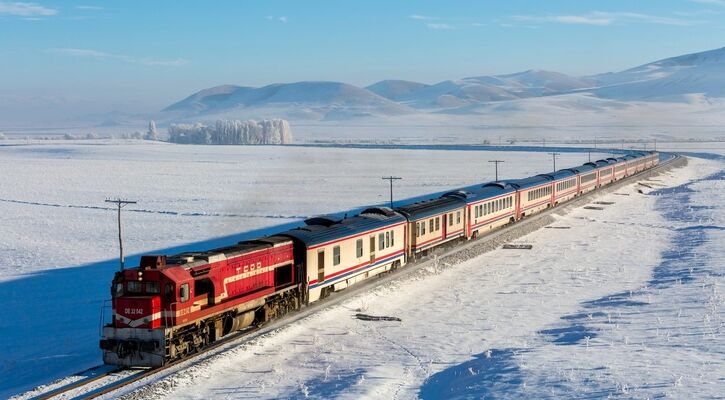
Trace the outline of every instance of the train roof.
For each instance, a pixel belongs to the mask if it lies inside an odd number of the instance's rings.
[[[551,176],[545,175],[537,175],[530,177],[521,179],[513,180],[506,182],[514,187],[520,189],[525,189],[531,187],[538,186],[546,183],[552,180]]]
[[[197,252],[187,252],[166,256],[165,260],[165,266],[181,266],[187,268],[203,265],[225,259],[227,259],[254,252],[267,249],[285,244],[290,242],[290,238],[272,237],[263,238],[239,242],[234,245]],[[148,264],[160,256],[150,255],[152,256],[143,256],[139,266],[142,268],[153,268],[160,266]]]
[[[609,166],[611,164],[610,161],[606,160],[598,160],[595,162],[596,166],[600,168]]]
[[[465,207],[466,203],[462,198],[454,196],[448,196],[444,195],[439,198],[435,199],[426,200],[404,206],[398,207],[394,210],[404,215],[410,220],[416,220],[429,217],[433,215],[444,213],[449,211]]]
[[[328,216],[313,217],[304,222],[308,225],[276,234],[276,236],[290,237],[299,241],[308,247],[382,228],[397,224],[406,221],[402,215],[386,207],[375,207],[366,209],[359,214],[349,218],[345,218],[341,219]]]
[[[573,176],[576,175],[571,170],[567,169],[563,169],[550,173],[546,174],[542,174],[540,175],[548,177],[554,180],[558,180]]]
[[[596,166],[596,164],[595,163],[593,167],[591,164],[593,163],[588,163],[577,167],[571,168],[570,169],[570,170],[578,174],[589,172],[594,170]]]
[[[498,181],[491,182],[481,185],[480,184],[466,187],[462,189],[444,194],[442,197],[457,197],[463,200],[467,203],[476,202],[484,199],[491,198],[515,192],[516,188],[506,182]]]

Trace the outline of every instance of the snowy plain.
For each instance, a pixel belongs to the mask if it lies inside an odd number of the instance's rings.
[[[499,249],[457,265],[425,270],[414,278],[388,284],[356,297],[153,384],[140,393],[145,398],[427,398],[720,398],[724,392],[725,346],[722,337],[724,308],[725,215],[721,193],[725,188],[723,157],[712,156],[715,161],[691,158],[687,166],[644,181],[645,185],[632,184],[595,198],[604,210],[578,209],[556,216],[552,226],[568,229],[541,229],[519,240],[534,245],[534,251]],[[353,318],[357,312],[398,317],[400,322],[363,321]]]
[[[282,230],[309,216],[388,202],[388,185],[380,177],[393,174],[405,178],[396,185],[395,195],[397,199],[417,197],[493,179],[494,171],[489,159],[503,159],[499,177],[516,178],[551,171],[551,157],[544,152],[518,152],[361,149],[263,146],[253,147],[192,146],[130,141],[78,141],[0,146],[0,265],[0,287],[7,296],[0,321],[0,397],[5,397],[101,363],[97,343],[101,303],[110,297],[109,284],[117,265],[116,212],[104,199],[119,196],[140,202],[125,209],[123,215],[124,241],[128,265],[133,265],[141,253],[171,253],[194,249],[206,249]],[[557,167],[578,165],[588,160],[587,153],[563,153],[557,157]],[[603,158],[607,153],[592,153],[592,158]]]

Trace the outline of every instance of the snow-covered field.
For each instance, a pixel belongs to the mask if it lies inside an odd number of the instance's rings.
[[[205,249],[280,230],[279,225],[298,224],[301,218],[317,214],[342,211],[388,201],[388,185],[380,177],[393,174],[405,179],[396,183],[395,198],[410,198],[493,179],[493,166],[486,161],[501,158],[500,177],[521,177],[549,171],[552,163],[547,153],[281,147],[263,146],[256,147],[188,146],[143,142],[82,141],[77,143],[23,144],[0,147],[0,289],[5,295],[0,322],[0,398],[101,363],[97,347],[100,307],[109,296],[109,283],[117,267],[116,212],[104,199],[118,196],[140,201],[137,205],[128,206],[123,213],[124,245],[131,266],[141,252],[171,253],[193,248]],[[563,153],[557,157],[557,167],[572,166],[587,161],[587,153]],[[592,154],[595,159],[606,154]]]
[[[388,284],[335,306],[162,381],[142,392],[143,397],[174,398],[426,398],[720,398],[724,392],[725,346],[723,341],[725,232],[722,192],[725,188],[723,158],[713,161],[691,158],[689,165],[644,182],[653,189],[633,184],[597,198],[604,210],[576,209],[565,215],[557,215],[553,226],[569,229],[541,229],[519,240],[534,245],[534,251],[500,249],[448,268],[430,268],[414,278]],[[357,312],[401,318],[401,322],[360,321],[354,317]]]
[[[498,250],[447,268],[433,269],[356,297],[157,383],[142,396],[197,398],[363,397],[374,398],[495,397],[499,398],[718,397],[723,390],[723,293],[723,157],[713,155],[710,160],[691,158],[689,165],[651,180],[647,196],[636,192],[644,186],[629,186],[597,200],[615,202],[601,211],[581,209],[557,217],[555,225],[570,229],[540,229],[519,241],[534,244],[534,250]],[[301,217],[387,201],[387,186],[380,176],[394,174],[405,178],[396,188],[396,197],[413,197],[493,178],[489,158],[505,159],[500,176],[519,177],[550,170],[551,160],[547,153],[275,147],[220,147],[105,143],[95,145],[73,144],[0,147],[0,188],[0,287],[6,295],[0,327],[0,397],[5,397],[100,363],[97,347],[100,304],[108,296],[108,283],[116,267],[115,212],[103,203],[105,196],[123,196],[141,201],[124,212],[125,246],[132,254],[222,245],[246,237],[242,230],[262,234],[281,224],[296,224]],[[400,317],[403,322],[375,322],[353,319],[359,309],[368,314]],[[587,154],[563,153],[556,166],[573,165],[587,160]]]

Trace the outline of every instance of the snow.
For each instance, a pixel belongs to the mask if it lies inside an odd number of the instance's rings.
[[[430,266],[413,275],[367,292],[154,383],[142,397],[191,398],[228,397],[236,398],[333,397],[349,398],[530,397],[572,398],[591,397],[717,397],[723,390],[720,373],[723,368],[722,323],[722,267],[725,218],[722,209],[723,157],[711,155],[710,160],[691,158],[689,165],[645,182],[654,189],[631,185],[595,199],[615,204],[598,206],[605,210],[577,209],[557,217],[553,225],[570,229],[542,229],[516,241],[534,245],[534,250],[497,250],[458,264]],[[396,188],[396,197],[413,197],[491,179],[492,171],[486,159],[505,159],[505,176],[520,177],[548,171],[551,158],[544,152],[501,152],[254,146],[245,147],[174,145],[159,143],[99,142],[95,145],[75,143],[0,146],[0,184],[5,189],[0,206],[0,286],[7,295],[2,320],[16,323],[0,325],[1,398],[99,364],[98,329],[101,302],[109,297],[107,284],[116,268],[115,212],[103,203],[103,197],[120,195],[142,201],[124,212],[125,246],[133,254],[218,246],[244,238],[243,230],[262,235],[307,216],[387,202],[387,185],[379,176],[393,174],[405,177]],[[585,162],[588,154],[562,153],[557,166]],[[358,313],[401,318],[402,322],[355,320]]]
[[[379,178],[392,174],[405,178],[395,186],[395,199],[410,198],[493,179],[494,169],[485,160],[504,159],[499,176],[517,178],[550,171],[551,159],[545,152],[440,151],[436,150],[326,148],[271,146],[209,146],[177,145],[155,142],[114,141],[40,142],[28,145],[23,141],[0,147],[0,238],[0,288],[5,295],[2,320],[14,322],[0,325],[0,369],[4,377],[0,384],[0,398],[99,364],[100,352],[97,348],[99,321],[103,301],[109,298],[109,282],[117,268],[116,213],[113,205],[104,203],[105,198],[118,196],[140,202],[126,207],[123,214],[124,244],[128,265],[133,265],[141,253],[172,253],[192,249],[206,249],[282,230],[309,216],[388,202],[388,183]],[[563,153],[557,157],[557,166],[576,165],[587,161],[587,153]],[[607,153],[592,153],[593,160],[604,157]]]
[[[725,349],[722,339],[724,297],[722,293],[725,213],[721,193],[725,188],[722,156],[716,161],[690,158],[688,166],[643,182],[650,188],[635,183],[596,198],[603,210],[576,209],[556,216],[553,225],[570,229],[541,229],[518,240],[534,245],[534,251],[499,249],[457,265],[428,268],[411,278],[396,281],[355,297],[155,383],[142,392],[144,398],[427,398],[712,398],[723,394],[722,372],[725,367]],[[357,312],[401,318],[401,322],[362,321],[353,317]]]

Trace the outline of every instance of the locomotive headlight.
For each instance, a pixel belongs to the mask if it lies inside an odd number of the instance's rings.
[[[143,273],[144,272],[140,271],[138,273],[138,280],[141,281],[143,280]]]

